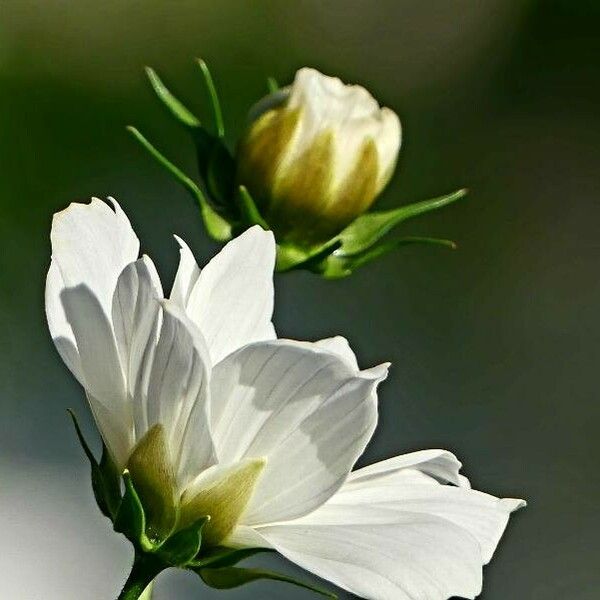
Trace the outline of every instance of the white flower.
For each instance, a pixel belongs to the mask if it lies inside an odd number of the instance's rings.
[[[264,98],[252,112],[253,121],[238,148],[238,182],[248,187],[278,238],[304,244],[323,240],[335,234],[369,207],[388,182],[394,170],[401,141],[401,127],[397,115],[388,108],[381,108],[367,90],[357,85],[345,85],[340,79],[326,76],[313,69],[303,68],[298,71],[292,86]]]
[[[277,339],[272,324],[275,245],[272,234],[255,227],[230,243],[200,271],[188,247],[179,239],[181,258],[170,299],[165,300],[156,270],[148,256],[138,258],[139,242],[120,206],[113,201],[114,210],[96,198],[89,205],[75,204],[55,216],[52,229],[52,261],[47,278],[46,307],[49,327],[59,353],[85,390],[102,437],[119,468],[129,468],[158,534],[181,527],[208,513],[212,516],[203,540],[209,544],[273,548],[297,564],[360,596],[380,600],[445,599],[455,595],[473,598],[481,591],[481,566],[490,560],[512,510],[524,505],[521,500],[501,499],[470,489],[467,480],[458,474],[460,463],[449,452],[433,450],[411,453],[351,472],[375,429],[377,418],[377,385],[387,374],[387,364],[361,371],[345,338],[336,337],[313,343]]]

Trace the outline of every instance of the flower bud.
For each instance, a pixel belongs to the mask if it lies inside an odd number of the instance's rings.
[[[340,79],[326,76],[313,69],[304,68],[297,71],[293,84],[262,99],[251,112],[252,122],[239,144],[237,154],[237,182],[247,187],[264,217],[279,239],[301,245],[310,245],[329,239],[369,208],[390,179],[394,169],[401,141],[401,127],[397,115],[389,108],[382,108],[366,89],[357,85],[345,85]]]

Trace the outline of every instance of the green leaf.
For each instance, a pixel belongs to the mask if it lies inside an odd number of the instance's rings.
[[[279,90],[281,88],[280,87],[277,81],[274,77],[268,77],[267,80],[267,86],[269,93],[273,93]]]
[[[239,206],[242,222],[244,226],[244,229],[253,225],[260,225],[263,229],[268,230],[270,229],[268,225],[260,213],[252,197],[244,185],[240,185],[238,189],[239,193],[238,197],[239,201]]]
[[[177,532],[167,539],[161,547],[159,551],[160,556],[170,565],[178,567],[184,567],[192,561],[200,551],[202,540],[202,529],[210,517],[204,516],[188,527]]]
[[[216,88],[212,76],[208,67],[204,60],[198,58],[196,61],[202,73],[209,95],[214,117],[217,136],[220,138],[224,137],[225,131],[221,107]]]
[[[205,554],[191,564],[194,568],[217,568],[230,567],[235,565],[240,561],[260,553],[268,552],[271,553],[275,551],[269,548],[248,548],[236,549],[218,546],[211,549]]]
[[[78,439],[90,463],[91,471],[92,488],[98,507],[105,516],[112,520],[115,516],[120,499],[120,492],[119,477],[115,466],[104,444],[101,461],[99,465],[85,439],[78,423],[75,413],[70,409],[67,410],[73,422]]]
[[[125,492],[118,510],[114,523],[114,527],[115,531],[122,533],[136,546],[147,552],[151,552],[156,549],[156,545],[151,542],[146,535],[146,523],[145,512],[135,488],[128,470],[124,470],[123,477],[125,488]]]
[[[146,67],[145,71],[154,91],[159,99],[171,114],[183,125],[187,128],[192,129],[199,128],[201,125],[200,120],[176,98],[164,84],[155,71],[150,67]]]
[[[236,567],[226,567],[215,569],[200,569],[196,570],[206,585],[216,589],[230,589],[238,587],[254,581],[265,579],[278,581],[287,583],[307,589],[329,598],[337,598],[336,594],[322,588],[298,580],[292,577],[261,569],[248,569]]]
[[[231,227],[230,223],[216,212],[210,205],[204,194],[192,179],[186,175],[150,143],[135,127],[130,126],[126,128],[144,148],[149,152],[151,156],[177,180],[192,196],[199,206],[205,227],[210,237],[217,241],[227,241],[231,239]]]
[[[362,253],[350,256],[338,255],[331,255],[316,268],[316,272],[321,273],[326,279],[339,279],[351,275],[356,269],[402,246],[414,244],[422,244],[442,246],[451,249],[456,249],[456,244],[450,240],[434,238],[409,236],[376,245],[368,249]]]
[[[342,243],[340,253],[347,255],[359,254],[372,246],[395,226],[404,221],[430,211],[435,210],[454,202],[465,196],[467,191],[463,189],[444,196],[385,211],[367,213],[359,217],[343,230],[338,237]]]

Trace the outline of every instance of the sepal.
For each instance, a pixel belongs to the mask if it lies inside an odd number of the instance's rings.
[[[100,463],[98,463],[93,453],[89,447],[85,439],[81,430],[75,414],[71,409],[67,410],[73,422],[78,439],[83,450],[90,463],[92,486],[95,499],[100,511],[111,520],[115,519],[121,498],[120,477],[117,469],[103,441],[102,444],[102,453]]]
[[[165,541],[159,549],[158,552],[165,562],[171,566],[184,568],[190,564],[196,557],[200,551],[202,543],[202,530],[205,524],[210,520],[210,516],[203,516],[193,524],[175,533]]]
[[[118,511],[114,521],[114,530],[124,535],[133,543],[135,548],[140,549],[144,552],[152,552],[156,550],[159,544],[157,540],[151,540],[146,534],[146,520],[145,511],[128,470],[124,470],[123,477],[125,487],[125,491]]]
[[[337,595],[325,589],[296,579],[292,577],[267,570],[254,568],[224,567],[225,568],[207,569],[194,569],[202,579],[205,584],[212,588],[221,590],[226,589],[232,589],[259,580],[272,580],[290,584],[309,590],[328,598],[336,599]]]

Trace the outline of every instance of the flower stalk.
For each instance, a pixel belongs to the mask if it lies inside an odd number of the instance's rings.
[[[164,568],[163,564],[153,557],[145,554],[136,553],[132,569],[130,574],[117,600],[150,600],[152,593],[152,582]]]

